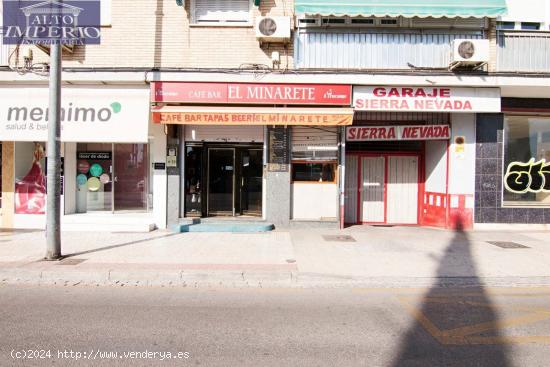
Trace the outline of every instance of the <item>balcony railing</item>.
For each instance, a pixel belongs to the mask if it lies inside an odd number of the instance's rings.
[[[505,72],[550,72],[550,32],[515,32],[511,31],[506,33],[502,32],[498,34],[497,70]]]
[[[299,31],[295,40],[295,62],[297,68],[327,69],[408,69],[412,67],[433,68],[445,68],[449,67],[452,39],[484,39],[482,32],[422,31],[410,31],[402,30],[377,32],[362,30],[341,30],[329,31],[304,29]]]

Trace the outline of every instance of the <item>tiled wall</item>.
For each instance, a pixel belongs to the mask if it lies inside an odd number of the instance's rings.
[[[550,209],[534,208],[502,208],[503,164],[502,166],[504,114],[478,114],[476,126],[476,182],[475,205],[475,223],[504,223],[535,224],[550,223]]]

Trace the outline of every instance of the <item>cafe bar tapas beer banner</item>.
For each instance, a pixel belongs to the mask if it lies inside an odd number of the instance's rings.
[[[460,88],[438,87],[398,87],[376,86],[358,86],[353,89],[354,110],[370,111],[433,112],[464,113],[496,113],[501,112],[500,88]]]
[[[164,82],[151,82],[151,102],[162,103],[197,103],[220,104],[256,104],[279,105],[330,105],[351,106],[351,85],[296,84],[250,83],[228,83]]]
[[[346,130],[346,141],[384,141],[407,140],[449,140],[451,135],[450,126],[448,125],[404,125],[400,126],[358,126],[348,127]]]
[[[272,108],[250,107],[216,107],[167,106],[163,107],[152,107],[152,115],[154,123],[168,124],[195,125],[287,125],[323,126],[341,126],[352,125],[353,119],[353,110],[349,108]]]

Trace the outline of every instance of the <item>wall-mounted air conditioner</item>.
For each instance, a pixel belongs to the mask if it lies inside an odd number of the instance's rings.
[[[263,16],[256,19],[255,30],[257,39],[263,42],[286,42],[290,40],[291,36],[291,18],[284,16]]]
[[[485,39],[456,39],[452,41],[452,50],[450,68],[451,70],[459,66],[467,66],[480,67],[488,63],[490,58],[489,45],[489,40]]]

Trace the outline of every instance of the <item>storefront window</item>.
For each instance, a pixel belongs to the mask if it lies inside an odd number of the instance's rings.
[[[309,182],[330,183],[334,183],[336,175],[335,173],[337,164],[334,162],[325,162],[321,163],[313,162],[293,162],[292,167],[292,180],[295,182]]]
[[[550,207],[550,117],[526,116],[507,116],[505,120],[504,163],[503,169],[504,173],[503,206],[543,206]]]
[[[41,142],[15,142],[15,214],[45,214],[46,202],[46,189],[45,160],[46,154],[45,143]]]
[[[77,148],[77,197],[76,201],[77,212],[81,213],[93,211],[147,211],[148,177],[148,144],[119,144],[97,143],[78,143]]]

